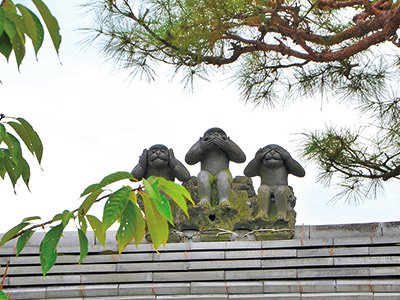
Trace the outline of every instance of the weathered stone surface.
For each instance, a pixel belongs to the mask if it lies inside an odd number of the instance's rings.
[[[310,226],[310,238],[335,238],[339,237],[343,238],[348,237],[369,237],[373,236],[375,237],[382,236],[381,223],[364,223],[362,224],[354,224],[332,225],[326,225]]]
[[[46,297],[46,288],[44,287],[40,288],[36,287],[32,287],[28,288],[14,288],[6,289],[3,291],[10,295],[10,299],[16,300],[37,299],[45,299]]]
[[[212,202],[210,206],[200,205],[194,207],[189,205],[188,210],[190,219],[179,209],[174,216],[175,229],[179,232],[192,231],[198,231],[198,234],[194,237],[201,241],[220,241],[243,240],[264,240],[289,239],[293,237],[295,233],[295,222],[296,214],[293,209],[294,201],[291,201],[287,212],[289,220],[265,219],[256,216],[258,211],[257,205],[256,196],[251,178],[243,176],[238,176],[233,179],[230,205],[218,205]],[[190,193],[195,203],[198,203],[199,199],[197,187],[197,181],[196,177],[192,177],[189,181],[183,184]],[[189,238],[193,239],[193,235]]]

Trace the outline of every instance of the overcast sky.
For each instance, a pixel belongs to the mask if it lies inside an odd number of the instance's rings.
[[[8,64],[4,58],[0,58],[0,78],[3,83],[0,87],[0,112],[9,116],[22,117],[29,121],[39,134],[44,144],[42,168],[25,152],[31,166],[31,192],[27,191],[22,181],[16,186],[16,196],[8,179],[0,182],[1,217],[0,232],[4,232],[19,222],[25,217],[39,215],[46,221],[66,209],[73,210],[80,205],[79,195],[88,185],[98,182],[105,176],[116,171],[131,171],[136,164],[143,149],[159,143],[173,149],[177,158],[184,163],[184,155],[206,130],[212,127],[221,127],[246,154],[247,160],[242,164],[231,164],[232,176],[242,176],[245,167],[259,148],[274,143],[286,148],[306,169],[306,178],[289,177],[289,184],[293,186],[297,201],[297,224],[302,225],[396,221],[400,210],[399,185],[389,184],[384,195],[379,196],[377,200],[367,200],[358,207],[339,202],[334,205],[327,203],[336,193],[335,189],[324,188],[316,182],[316,173],[313,166],[300,159],[296,149],[300,131],[323,129],[326,124],[351,125],[359,121],[356,113],[349,106],[340,106],[333,101],[323,104],[317,99],[302,99],[284,109],[256,108],[240,101],[239,90],[217,74],[210,82],[199,82],[193,93],[185,91],[178,80],[170,81],[170,71],[162,71],[155,82],[149,84],[139,78],[129,79],[126,72],[117,72],[104,60],[96,47],[84,49],[77,43],[84,37],[76,30],[87,25],[88,19],[80,17],[73,1],[54,0],[46,2],[59,21],[63,37],[59,58],[54,52],[48,35],[36,61],[28,41],[28,53],[18,73],[13,56]],[[185,164],[192,175],[198,175],[200,165],[189,166]],[[101,212],[102,203],[96,211]],[[260,183],[255,178],[255,187]],[[25,3],[30,1],[15,1]]]

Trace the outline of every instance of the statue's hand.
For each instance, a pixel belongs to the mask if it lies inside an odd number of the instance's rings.
[[[220,148],[224,150],[228,148],[229,146],[229,142],[228,138],[225,137],[220,135],[216,135],[214,139],[214,144],[220,147]]]
[[[261,148],[256,152],[255,159],[262,161],[260,160],[262,160],[266,153],[266,149],[265,148]]]
[[[148,150],[146,149],[144,149],[141,156],[139,158],[139,165],[145,168],[147,166],[148,156]]]
[[[210,138],[200,138],[200,148],[204,151],[208,150],[214,147],[214,139]]]
[[[282,159],[283,160],[285,161],[291,158],[291,156],[288,151],[281,147],[275,147],[274,151],[275,150],[278,154],[279,153]]]
[[[174,169],[177,165],[177,161],[174,155],[174,153],[172,149],[169,149],[169,166],[172,168],[170,169]]]

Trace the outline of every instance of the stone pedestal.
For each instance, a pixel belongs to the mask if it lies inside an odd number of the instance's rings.
[[[230,206],[224,206],[218,205],[217,194],[216,189],[213,189],[213,197],[211,206],[194,206],[189,205],[188,210],[190,219],[180,210],[176,210],[174,217],[175,227],[171,229],[172,234],[182,236],[181,233],[185,236],[184,240],[207,241],[253,240],[262,240],[289,239],[293,237],[296,218],[296,214],[293,208],[295,204],[295,197],[293,196],[288,203],[287,220],[278,220],[274,217],[274,205],[271,205],[271,219],[265,219],[257,216],[258,211],[257,198],[251,178],[243,176],[238,176],[233,179]],[[196,177],[192,177],[189,181],[184,184],[185,188],[189,191],[196,205],[199,201]],[[172,236],[170,240],[175,240]]]

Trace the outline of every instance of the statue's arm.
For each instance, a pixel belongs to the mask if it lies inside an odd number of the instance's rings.
[[[292,158],[288,151],[281,147],[275,149],[281,156],[281,157],[285,163],[286,168],[289,173],[299,177],[304,177],[305,175],[305,171],[303,167],[295,160]]]
[[[239,146],[237,146],[234,142],[229,139],[228,139],[230,146],[230,150],[228,154],[228,158],[229,157],[231,161],[238,163],[242,163],[246,161],[246,156]]]
[[[174,174],[175,177],[180,181],[185,182],[189,180],[190,178],[190,174],[189,172],[183,164],[178,160],[175,157],[172,149],[169,149],[169,165]]]
[[[217,145],[223,150],[224,150],[230,160],[237,163],[243,163],[246,159],[246,157],[243,151],[228,137],[226,138],[219,137],[214,140],[216,145]]]
[[[187,153],[185,157],[185,161],[190,165],[193,165],[197,163],[201,160],[202,157],[204,152],[201,146],[201,139],[193,145]]]
[[[260,164],[262,163],[255,158],[253,160],[249,162],[249,163],[244,170],[244,175],[248,177],[260,176]]]
[[[142,154],[139,158],[139,162],[134,168],[131,172],[135,179],[140,180],[142,180],[145,176],[147,168],[147,165],[148,153],[147,149],[144,149]]]
[[[291,158],[285,161],[285,163],[287,168],[289,172],[290,173],[296,176],[300,177],[304,177],[305,175],[305,171],[303,167],[295,160],[292,158]]]

